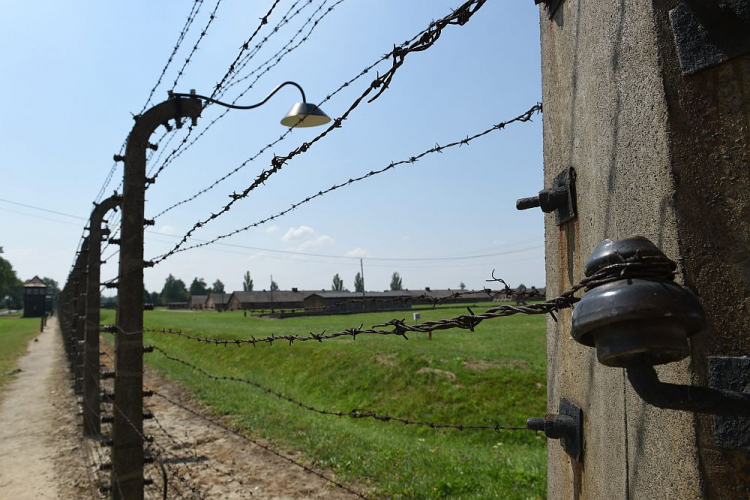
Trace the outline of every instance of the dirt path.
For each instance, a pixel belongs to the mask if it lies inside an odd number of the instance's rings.
[[[85,499],[98,498],[88,466],[89,461],[76,424],[77,402],[72,392],[60,335],[56,321],[53,317],[44,331],[30,343],[28,353],[20,359],[17,368],[21,370],[13,381],[6,386],[0,408],[0,491],[0,497],[17,500],[70,498]]]
[[[0,409],[0,498],[19,500],[69,499],[98,500],[108,495],[98,491],[99,485],[110,485],[109,473],[100,471],[100,465],[109,461],[108,450],[97,441],[81,438],[79,402],[71,390],[71,380],[57,322],[53,317],[44,332],[30,343],[28,354],[19,360],[17,378],[6,387]],[[226,426],[226,422],[214,416],[179,385],[163,379],[147,370],[144,386],[166,397],[150,397],[143,402],[156,418],[144,422],[144,432],[155,439],[150,449],[164,460],[164,469],[154,463],[146,466],[145,475],[155,482],[145,490],[147,499],[163,499],[163,471],[167,474],[168,498],[245,499],[345,499],[357,497],[264,448],[276,449],[262,440],[259,447],[225,429],[209,422],[206,417]],[[304,464],[309,465],[298,453],[283,450],[283,455]],[[111,368],[111,353],[106,344],[102,349],[107,352],[102,361]],[[111,381],[104,381],[104,391],[111,392]],[[112,408],[104,404],[102,414],[111,414]],[[322,471],[326,476],[336,479],[331,471]],[[103,425],[103,433],[109,433],[109,425]],[[189,409],[181,409],[167,399]]]
[[[169,498],[175,497],[236,500],[245,499],[348,499],[357,497],[267,450],[255,445],[219,426],[211,424],[207,418],[227,426],[224,421],[214,416],[179,385],[164,379],[154,372],[146,370],[144,387],[166,397],[155,396],[144,400],[144,407],[154,414],[155,419],[144,421],[144,431],[155,439],[151,446],[155,454],[164,459],[168,483]],[[156,464],[147,467],[146,476],[154,479],[154,485],[147,488],[147,498],[162,498],[163,486],[162,471]],[[309,465],[303,456],[292,451],[282,451],[283,455],[304,464]],[[321,471],[328,477],[336,479],[332,471]],[[276,451],[275,447],[261,440],[260,444]],[[190,409],[186,410],[173,404],[170,400]],[[106,365],[111,365],[111,357],[103,360]]]

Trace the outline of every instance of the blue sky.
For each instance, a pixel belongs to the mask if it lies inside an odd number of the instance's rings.
[[[363,257],[367,290],[386,290],[393,272],[399,272],[405,288],[482,288],[493,271],[511,284],[544,286],[543,217],[541,211],[515,211],[515,199],[536,194],[542,187],[542,140],[541,115],[531,123],[514,124],[463,147],[429,156],[319,198],[281,218],[222,241],[226,244],[183,252],[146,271],[145,288],[159,291],[170,273],[189,284],[196,275],[210,283],[219,277],[229,290],[240,289],[243,272],[250,270],[257,289],[268,288],[271,274],[282,289],[328,289],[336,272],[350,289]],[[86,219],[119,149],[162,70],[192,7],[192,1],[65,2],[8,0],[0,17],[0,93],[5,97],[0,127],[2,178],[0,185],[0,244],[22,280],[37,274],[65,281]],[[323,189],[431,148],[471,135],[524,112],[541,99],[538,8],[531,2],[488,1],[465,26],[449,26],[430,50],[409,54],[386,92],[372,104],[362,103],[342,126],[301,155],[225,215],[195,233],[195,237],[206,240],[268,217]],[[300,47],[263,75],[238,103],[256,103],[281,81],[294,80],[303,86],[310,102],[317,102],[391,49],[459,6],[459,1],[428,0],[328,1],[324,8],[337,4]],[[163,172],[147,193],[147,218],[191,195],[239,165],[287,130],[278,122],[300,95],[288,87],[255,111],[231,111]],[[272,2],[222,0],[215,19],[174,90],[210,94]],[[323,130],[314,128],[297,130],[208,193],[161,216],[146,237],[145,255],[152,258],[170,249],[194,223],[224,206],[230,193],[246,188],[275,155],[285,155]],[[268,39],[240,76],[258,68],[288,42],[324,0],[302,0],[295,5],[304,9]],[[150,105],[161,103],[217,1],[206,0]],[[332,117],[340,116],[373,80],[368,75],[335,96],[322,108]],[[253,45],[272,30],[296,1],[281,0]],[[205,110],[194,136],[223,111],[214,105]],[[155,155],[164,159],[185,134],[181,132]],[[226,101],[236,98],[252,78],[227,90]],[[104,279],[116,276],[116,255],[103,268]],[[118,167],[108,193],[118,186],[123,171]],[[382,74],[391,64],[386,61],[375,69]],[[154,143],[164,132],[159,129],[151,138]],[[109,217],[114,230],[119,215]],[[20,203],[61,213],[44,212]]]

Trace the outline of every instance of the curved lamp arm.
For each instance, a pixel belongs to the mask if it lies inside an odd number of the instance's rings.
[[[261,101],[255,104],[247,106],[241,106],[225,103],[209,97],[195,94],[194,91],[188,94],[182,93],[170,93],[170,97],[187,97],[198,98],[208,102],[218,104],[227,108],[245,110],[257,108],[263,105],[283,87],[289,85],[295,86],[301,93],[303,103],[307,103],[304,91],[300,85],[292,81],[287,81],[280,84],[276,87]]]

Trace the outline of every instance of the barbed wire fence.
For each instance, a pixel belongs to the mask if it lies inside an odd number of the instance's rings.
[[[378,170],[373,170],[358,177],[354,177],[311,195],[280,212],[204,242],[182,248],[182,246],[194,229],[201,227],[218,217],[222,211],[196,224],[186,237],[170,251],[150,260],[155,264],[160,263],[175,254],[193,249],[205,247],[232,236],[275,220],[314,200],[332,192],[389,171],[403,165],[414,164],[426,156],[437,153],[441,153],[445,150],[457,147],[467,146],[477,139],[485,136],[494,131],[503,130],[507,126],[516,122],[527,122],[531,120],[533,115],[542,111],[542,105],[538,102],[528,110],[512,119],[494,125],[482,131],[458,140],[442,145],[438,144],[422,152],[399,161],[391,162],[386,166]],[[249,191],[240,194],[232,193],[232,202],[224,207],[226,212],[236,200],[246,197]],[[265,180],[258,180],[248,189],[250,190],[262,184]],[[165,213],[168,209],[156,216]],[[220,180],[211,185],[216,185]],[[179,204],[187,202],[183,200]],[[171,209],[178,205],[172,205]]]
[[[384,74],[377,77],[371,83],[340,117],[334,119],[332,125],[311,140],[306,142],[294,149],[284,156],[274,156],[269,169],[263,170],[253,183],[239,193],[233,192],[230,196],[232,200],[215,213],[212,212],[210,216],[195,223],[173,249],[153,261],[154,264],[160,263],[176,253],[187,241],[193,233],[229,211],[238,201],[248,197],[251,192],[268,181],[272,176],[280,171],[295,157],[309,151],[311,147],[324,138],[335,129],[341,128],[343,123],[349,116],[372,92],[376,94],[366,102],[371,103],[388,89],[397,71],[404,63],[406,56],[412,53],[423,52],[433,46],[447,26],[466,24],[474,14],[487,0],[472,0],[464,4],[449,15],[430,24],[429,28],[410,41],[396,47],[389,53],[392,58],[392,65]]]
[[[100,354],[109,360],[94,366],[85,360],[81,363],[71,354],[71,364],[102,379],[101,403],[110,409],[102,417],[102,423],[113,424],[111,437],[102,436],[102,447],[94,453],[101,470],[109,472],[109,484],[102,484],[103,490],[116,498],[131,498],[133,486],[150,488],[165,499],[171,492],[180,497],[207,498],[195,481],[199,468],[219,475],[225,472],[215,467],[210,458],[202,461],[188,442],[177,437],[165,419],[158,418],[152,405],[143,405],[143,399],[155,396],[167,404],[258,447],[356,497],[366,498],[364,493],[305,463],[280,452],[220,419],[165,393],[161,388],[145,390],[141,381],[141,394],[117,393],[117,379],[131,375],[122,371],[105,349]],[[141,358],[145,352],[180,365],[213,384],[241,384],[310,413],[326,417],[453,431],[502,432],[528,431],[527,427],[506,423],[466,421],[453,422],[409,417],[371,408],[325,408],[251,378],[232,375],[176,354],[164,345],[143,345],[143,334],[148,335],[162,344],[171,336],[206,345],[239,347],[278,342],[293,346],[296,341],[318,344],[340,338],[356,339],[361,336],[393,336],[408,340],[411,336],[450,330],[473,332],[481,323],[518,314],[555,316],[560,310],[571,308],[579,300],[575,295],[579,290],[599,285],[627,274],[666,272],[663,268],[639,268],[636,262],[612,266],[580,283],[557,298],[533,304],[495,306],[477,314],[468,306],[468,314],[415,324],[397,318],[369,327],[361,325],[333,332],[280,333],[258,338],[231,339],[188,332],[175,328],[123,328],[119,324],[99,327],[95,333],[113,333],[116,347],[137,342]],[[543,109],[538,102],[516,117],[444,145],[437,144],[419,153],[333,185],[310,196],[273,215],[198,244],[187,245],[194,232],[218,218],[285,167],[296,157],[305,153],[343,124],[363,102],[373,103],[388,89],[409,55],[430,49],[448,26],[464,26],[487,0],[469,0],[448,15],[436,21],[365,68],[325,97],[323,104],[368,74],[379,64],[390,61],[390,66],[372,80],[354,101],[321,133],[281,156],[274,156],[269,168],[263,170],[250,185],[230,195],[231,200],[218,211],[198,220],[171,250],[142,264],[147,267],[163,262],[177,253],[214,244],[241,232],[281,217],[313,200],[403,165],[413,164],[430,155],[463,146],[512,124],[528,122]],[[253,46],[253,41],[268,22],[281,0],[275,0],[213,90],[211,97],[220,97],[241,84],[247,85],[233,102],[245,95],[259,79],[307,40],[326,16],[345,0],[320,2],[283,47],[251,72],[243,73],[268,39],[315,2],[310,0],[294,2],[272,31]],[[72,353],[87,312],[81,308],[85,296],[107,288],[118,289],[119,301],[126,301],[119,276],[88,287],[84,286],[88,269],[84,263],[85,244],[81,243],[61,298],[59,312],[66,345]],[[158,176],[226,113],[213,120],[190,142],[195,125],[191,124],[181,142],[167,154],[167,148],[177,135],[169,125],[150,149],[143,165],[150,164],[147,184],[153,184]],[[118,432],[123,432],[123,423],[133,440],[128,446],[142,450],[139,460],[160,479],[137,478],[117,465]],[[203,0],[195,0],[170,56],[139,115],[143,115],[199,14]],[[194,194],[161,211],[155,218],[208,192],[287,137],[289,131],[237,167]],[[172,84],[172,90],[176,87],[213,23],[222,0],[218,0]],[[109,220],[110,230],[103,250],[119,243],[128,214]],[[448,296],[436,297],[425,293],[412,298],[434,306],[464,297],[471,292],[454,292]],[[124,144],[96,199],[98,203],[114,177],[118,161],[123,161]],[[513,293],[505,283],[493,276],[493,280],[506,286],[500,291],[484,290],[490,300],[499,294],[512,297]],[[372,300],[364,297],[338,301],[332,309],[351,304],[365,304]],[[119,256],[122,270],[125,248],[106,252],[103,262]],[[144,409],[137,415],[133,416],[133,408]],[[393,298],[394,304],[407,299]]]
[[[227,80],[226,86],[217,93],[216,98],[221,99],[228,89],[255,75],[255,79],[242,90],[230,103],[234,105],[249,92],[262,77],[283,61],[286,56],[294,51],[307,40],[318,25],[334,8],[345,0],[340,0],[330,7],[316,19],[315,17],[323,8],[328,0],[322,3],[293,36],[284,47],[244,77],[238,78],[240,73],[260,50],[266,42],[286,24],[312,2],[308,0],[304,5],[293,12],[290,11],[300,2],[298,0],[275,27],[270,35],[264,38],[247,54],[241,58],[239,66]],[[153,178],[155,179],[176,160],[204,136],[212,127],[229,113],[232,109],[226,109],[215,118],[209,122],[199,134],[191,140],[189,139],[193,129],[189,128],[188,133],[178,145],[168,156],[155,171]],[[312,22],[312,26],[297,44],[293,43]],[[260,152],[262,153],[273,145],[269,145]],[[291,130],[281,137],[285,137]]]

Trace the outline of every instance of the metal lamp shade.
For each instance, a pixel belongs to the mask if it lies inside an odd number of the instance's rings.
[[[320,108],[313,104],[309,103],[296,103],[281,121],[281,124],[288,127],[312,127],[326,124],[332,119],[324,113]]]

